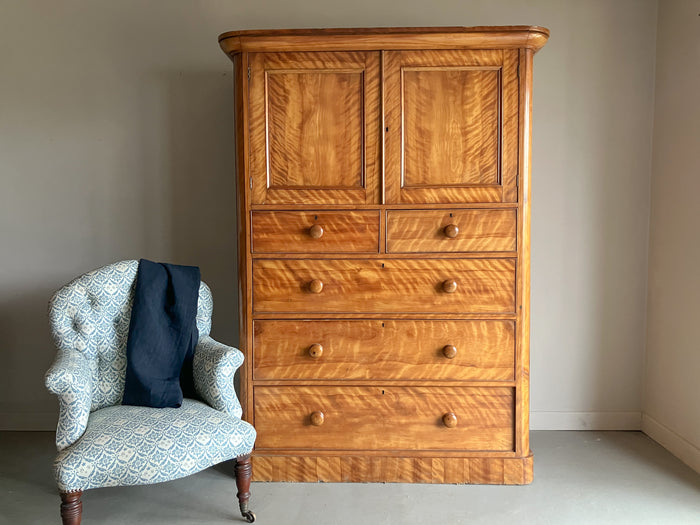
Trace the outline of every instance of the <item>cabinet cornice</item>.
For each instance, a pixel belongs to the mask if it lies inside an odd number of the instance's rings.
[[[549,37],[549,29],[537,26],[479,26],[475,27],[396,28],[365,28],[361,29],[347,28],[279,30],[247,30],[226,32],[219,36],[219,43],[223,51],[231,57],[242,52],[301,51],[334,51],[353,50],[360,51],[408,49],[460,49],[525,48],[537,51],[545,44]]]

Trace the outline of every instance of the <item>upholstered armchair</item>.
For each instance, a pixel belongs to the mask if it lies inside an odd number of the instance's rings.
[[[61,495],[61,514],[64,525],[80,525],[82,508],[81,493],[90,488],[150,484],[176,479],[195,473],[223,461],[234,460],[240,510],[247,522],[254,522],[254,515],[248,508],[251,473],[250,455],[256,436],[254,428],[241,419],[241,408],[234,389],[233,381],[235,370],[243,363],[243,354],[238,350],[215,341],[209,336],[213,304],[210,290],[204,282],[200,284],[196,322],[200,337],[194,353],[193,370],[195,388],[203,401],[185,398],[180,408],[155,408],[121,405],[126,372],[126,348],[138,261],[133,260],[115,263],[82,275],[57,291],[50,300],[49,313],[52,334],[59,353],[46,375],[46,387],[58,396],[60,412],[56,435],[58,454],[54,464],[54,472]]]

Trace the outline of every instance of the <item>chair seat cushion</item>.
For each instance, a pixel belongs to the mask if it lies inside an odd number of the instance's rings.
[[[102,487],[151,484],[179,478],[201,471],[213,465],[251,452],[256,436],[254,428],[244,421],[213,409],[204,403],[185,398],[180,408],[155,408],[135,406],[112,406],[97,410],[90,415],[86,431],[80,439],[59,453],[54,464],[54,470],[59,488],[62,492]]]

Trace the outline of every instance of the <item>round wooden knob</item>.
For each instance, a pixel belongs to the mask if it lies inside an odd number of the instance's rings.
[[[456,357],[457,353],[457,348],[453,345],[448,345],[444,346],[442,351],[444,356],[448,359],[453,359]]]
[[[315,411],[311,413],[310,418],[311,424],[315,426],[320,426],[324,423],[325,417],[322,411]]]
[[[448,412],[443,415],[442,420],[444,425],[449,428],[455,428],[457,425],[457,416],[452,412]]]
[[[315,239],[318,239],[322,237],[324,233],[324,231],[323,227],[317,224],[313,224],[308,230],[308,232],[309,236]]]
[[[311,293],[318,294],[322,292],[324,286],[322,281],[318,279],[313,279],[315,280],[310,281],[308,285],[309,290]]]
[[[308,353],[310,357],[314,358],[318,358],[322,356],[323,350],[323,346],[320,344],[312,344],[308,349]]]
[[[442,283],[442,288],[445,293],[454,293],[457,289],[458,286],[456,281],[454,280],[447,280]]]
[[[459,231],[459,229],[457,225],[453,224],[448,224],[448,225],[444,227],[443,232],[446,237],[450,238],[454,238],[458,235]]]

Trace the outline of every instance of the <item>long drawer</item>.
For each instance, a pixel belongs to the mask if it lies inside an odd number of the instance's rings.
[[[499,252],[516,251],[516,209],[448,209],[446,210],[388,210],[387,215],[387,252],[394,253],[435,252]]]
[[[252,253],[377,253],[379,248],[379,210],[362,211],[260,211],[252,212]]]
[[[355,313],[359,312],[376,313],[515,313],[515,258],[499,259],[457,259],[445,260],[423,259],[386,259],[382,260],[346,259],[313,260],[309,259],[258,259],[253,261],[253,313]]]
[[[278,380],[364,379],[385,380],[514,380],[515,325],[513,321],[480,320],[470,321],[384,320],[328,320],[308,321],[286,320],[255,320],[253,326],[253,378],[259,380],[273,379]]]
[[[312,387],[256,386],[254,390],[255,424],[258,434],[256,448],[335,450],[351,449],[392,450],[444,450],[511,451],[514,445],[514,389],[508,388],[390,387]]]

